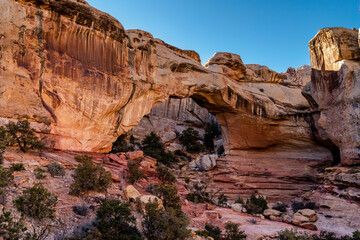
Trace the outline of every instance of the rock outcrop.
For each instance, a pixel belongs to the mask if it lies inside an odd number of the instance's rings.
[[[315,125],[317,130],[316,137],[321,141],[326,142],[331,142],[337,146],[340,150],[341,163],[347,165],[357,164],[360,163],[360,134],[359,130],[360,120],[360,103],[359,86],[360,76],[360,51],[358,35],[358,31],[344,28],[326,28],[319,31],[317,35],[310,41],[309,45],[312,69],[311,82],[306,85],[303,92],[313,107],[319,111],[319,115],[315,118]]]
[[[216,116],[222,127],[226,153],[231,154],[244,150],[273,148],[280,151],[314,149],[314,160],[320,157],[315,152],[327,152],[325,148],[316,144],[311,138],[311,130],[308,123],[309,104],[302,95],[299,87],[283,83],[283,75],[264,68],[244,65],[238,55],[229,53],[216,53],[206,67],[201,66],[198,54],[193,51],[179,49],[164,42],[141,30],[125,30],[116,19],[93,8],[84,2],[66,0],[60,1],[24,1],[4,0],[0,7],[1,13],[0,23],[3,27],[1,34],[0,88],[2,93],[0,97],[0,107],[5,110],[0,113],[3,123],[26,113],[34,123],[44,123],[40,126],[46,129],[48,146],[58,149],[107,152],[118,135],[128,131],[139,123],[142,118],[157,104],[172,96],[180,98],[191,97],[200,105]]]

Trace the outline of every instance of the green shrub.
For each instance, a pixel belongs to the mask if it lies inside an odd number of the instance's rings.
[[[30,234],[26,234],[27,229],[24,225],[25,220],[23,216],[18,220],[17,221],[11,216],[11,212],[7,211],[3,208],[0,217],[0,238],[3,239],[7,240],[24,239],[32,239]]]
[[[54,217],[54,213],[56,212],[55,207],[57,203],[57,196],[51,193],[39,183],[33,186],[28,188],[24,190],[22,195],[14,200],[15,205],[17,209],[24,214],[31,217],[38,219],[48,218],[53,219]]]
[[[184,151],[180,150],[175,150],[174,153],[176,156],[183,157],[187,158],[188,157],[186,153]]]
[[[236,224],[231,222],[227,222],[225,226],[225,233],[224,240],[239,240],[246,239],[246,234],[245,236],[244,231],[239,231],[238,226],[239,228],[239,224]]]
[[[65,168],[60,164],[56,162],[55,162],[51,163],[51,164],[47,166],[48,171],[51,175],[52,177],[59,176],[65,176]]]
[[[245,207],[248,213],[253,214],[262,214],[267,207],[267,203],[264,197],[262,196],[260,196],[256,197],[253,193],[250,198],[246,202]]]
[[[178,159],[172,152],[168,151],[164,151],[161,155],[158,156],[157,161],[159,163],[163,164],[167,166],[169,166],[174,163],[177,163],[179,160]]]
[[[3,162],[3,155],[2,155],[6,148],[9,144],[10,140],[10,137],[8,131],[2,126],[0,126],[0,164],[4,163]]]
[[[45,179],[46,177],[45,172],[46,171],[41,168],[37,167],[34,171],[36,179]]]
[[[45,146],[44,145],[35,134],[35,130],[34,129],[30,127],[30,124],[28,120],[20,120],[15,124],[14,122],[10,122],[6,126],[6,128],[9,134],[10,138],[10,145],[17,146],[19,147],[21,151],[26,152],[30,150],[31,149],[41,149]]]
[[[221,240],[221,229],[210,224],[206,223],[205,225],[205,229],[204,230],[196,231],[196,234],[200,236],[207,237],[211,237],[215,240]]]
[[[17,171],[21,171],[25,170],[23,163],[13,163],[10,169],[10,170],[14,172]]]
[[[245,204],[243,199],[239,196],[235,201],[235,203],[242,204],[244,205]]]
[[[196,182],[191,186],[189,185],[191,192],[186,195],[186,199],[192,202],[197,203],[202,203],[206,202],[213,203],[213,196],[210,196],[210,195],[206,190],[208,186],[207,183],[200,181],[201,182]]]
[[[147,155],[156,158],[156,159],[165,152],[163,145],[160,138],[156,133],[152,132],[151,131],[150,135],[145,136],[145,137],[142,142],[142,149],[145,155]]]
[[[86,216],[88,212],[88,208],[84,203],[83,205],[73,206],[73,212],[78,215],[82,216]]]
[[[13,176],[13,172],[6,169],[1,166],[0,167],[0,195],[2,195],[6,192],[5,191],[4,189],[12,183],[14,178]]]
[[[132,215],[128,205],[122,203],[118,200],[109,200],[104,202],[98,210],[96,214],[96,225],[97,229],[101,232],[101,239],[108,240],[116,239],[133,240],[139,240],[143,239],[139,231],[135,225],[136,220]]]
[[[101,166],[93,163],[91,156],[83,155],[79,155],[74,158],[79,162],[79,163],[73,175],[74,180],[70,187],[70,195],[79,195],[86,192],[91,191],[95,191],[102,192],[106,191],[112,182],[112,178],[111,173],[107,171]]]
[[[277,238],[280,240],[359,240],[360,238],[360,231],[356,231],[352,233],[352,236],[347,235],[345,236],[339,237],[338,238],[334,232],[321,231],[319,235],[314,234],[310,235],[309,233],[305,232],[300,232],[295,229],[288,229],[278,232],[279,237]]]
[[[215,121],[211,121],[213,122],[207,124],[206,126],[204,140],[204,144],[207,149],[211,151],[215,150],[214,149],[214,138],[215,138],[221,135],[221,130],[218,124]]]
[[[150,184],[148,190],[149,192],[158,197],[163,201],[163,206],[166,208],[170,207],[176,209],[181,209],[180,198],[178,195],[178,190],[176,186],[168,184],[160,183],[158,184]]]
[[[152,157],[156,159],[158,163],[161,163],[167,166],[171,166],[170,165],[179,161],[177,157],[169,151],[165,151],[165,149],[162,143],[160,138],[156,133],[152,132],[151,131],[150,135],[147,135],[142,142],[142,149],[145,155],[151,156]]]
[[[228,199],[226,195],[225,194],[221,194],[218,198],[218,200],[217,205],[221,207],[227,207],[227,203]]]
[[[279,203],[277,204],[271,208],[277,210],[281,212],[286,212],[287,210],[288,205],[283,203]]]
[[[179,139],[179,140],[183,146],[184,145],[187,151],[191,153],[196,153],[200,152],[204,150],[204,145],[200,144],[198,140],[200,139],[199,132],[197,131],[192,128],[187,128],[189,129],[184,130],[180,136]]]
[[[176,182],[176,178],[172,172],[171,172],[169,168],[161,164],[160,163],[157,167],[156,172],[157,173],[160,180],[168,182]]]
[[[127,165],[129,169],[129,174],[128,178],[131,183],[134,183],[140,180],[141,179],[147,179],[147,177],[144,171],[140,169],[140,165],[143,158],[138,158],[136,159],[127,161]]]
[[[113,144],[112,148],[111,153],[125,152],[134,151],[134,147],[126,141],[127,135],[128,134],[121,134]]]
[[[145,205],[146,214],[144,215],[144,219],[143,224],[144,230],[143,232],[148,240],[167,240],[171,239],[184,240],[189,236],[190,232],[187,228],[189,221],[185,214],[181,210],[170,207],[166,208],[159,208],[157,201],[153,202],[150,202]]]

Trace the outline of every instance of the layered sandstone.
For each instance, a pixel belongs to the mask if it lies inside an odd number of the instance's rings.
[[[202,66],[198,54],[193,51],[181,50],[166,43],[141,30],[125,30],[116,19],[91,7],[83,1],[26,1],[2,0],[0,24],[2,26],[0,71],[2,93],[0,97],[1,117],[7,120],[26,114],[35,122],[50,122],[48,138],[49,146],[59,149],[91,151],[108,151],[118,135],[128,131],[139,123],[142,118],[157,104],[173,96],[181,98],[190,97],[217,117],[223,129],[226,153],[231,154],[244,150],[274,148],[285,152],[289,149],[319,149],[313,153],[327,151],[324,147],[318,146],[311,138],[312,131],[309,127],[309,104],[301,94],[301,88],[283,83],[283,76],[263,67],[245,66],[238,55],[229,53],[218,53],[210,60],[206,67]]]

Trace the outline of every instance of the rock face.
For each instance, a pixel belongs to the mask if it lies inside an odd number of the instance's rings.
[[[319,31],[317,35],[310,41],[309,45],[312,69],[311,82],[306,85],[303,91],[304,96],[306,96],[313,108],[319,111],[319,115],[315,117],[314,124],[317,130],[316,137],[321,141],[326,142],[331,142],[337,146],[340,150],[341,163],[347,165],[357,164],[360,163],[360,133],[359,129],[360,121],[360,97],[359,92],[360,82],[360,51],[358,35],[358,31],[342,28],[326,28]]]
[[[158,133],[163,143],[165,143],[171,149],[175,148],[173,141],[177,136],[177,134],[190,127],[195,129],[200,132],[200,136],[204,136],[206,124],[218,120],[204,108],[200,107],[195,101],[190,98],[179,99],[175,98],[170,98],[167,100],[159,104],[152,108],[149,114],[145,115],[138,125],[129,132],[137,142],[141,142],[144,137],[152,132]]]
[[[27,114],[34,123],[51,123],[47,128],[48,146],[58,149],[107,152],[118,135],[128,131],[139,123],[142,118],[157,104],[172,96],[180,98],[190,97],[203,107],[216,116],[222,127],[226,153],[231,154],[244,150],[276,148],[280,151],[314,149],[314,159],[320,159],[315,153],[327,151],[324,147],[317,145],[311,138],[312,133],[308,121],[310,111],[308,102],[301,94],[301,88],[284,83],[284,76],[263,67],[244,65],[238,55],[229,53],[218,53],[207,63],[207,68],[202,66],[198,54],[193,51],[179,49],[154,38],[149,33],[139,30],[125,30],[119,22],[110,16],[91,7],[84,2],[66,0],[60,1],[24,1],[4,0],[0,7],[1,16],[0,21],[1,26],[5,26],[1,33],[0,90],[0,107],[5,110],[0,113],[4,121],[18,118],[21,114]]]

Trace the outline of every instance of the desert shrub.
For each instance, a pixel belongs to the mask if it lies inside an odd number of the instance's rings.
[[[17,146],[19,147],[21,151],[26,152],[30,150],[31,149],[41,149],[45,146],[44,145],[35,134],[35,130],[34,129],[30,127],[30,122],[27,120],[20,120],[16,123],[12,122],[9,122],[6,126],[6,128],[10,137],[10,145]]]
[[[161,164],[160,163],[157,167],[156,172],[157,173],[160,180],[170,182],[176,182],[176,178],[172,172],[171,172],[169,168]]]
[[[236,224],[231,222],[227,222],[225,226],[225,233],[224,240],[239,240],[246,239],[246,234],[245,236],[244,231],[239,231],[239,224]]]
[[[104,202],[98,210],[96,214],[96,225],[97,229],[101,232],[101,239],[108,240],[114,239],[135,240],[139,240],[143,239],[140,233],[135,224],[136,220],[132,215],[128,205],[122,203],[118,200],[109,200]]]
[[[287,210],[288,205],[283,203],[277,203],[276,205],[271,208],[277,210],[281,212],[286,212]]]
[[[8,186],[12,183],[14,178],[13,175],[12,171],[10,171],[6,169],[1,166],[0,167],[0,195],[4,197],[5,189]]]
[[[253,214],[262,214],[267,207],[267,203],[264,197],[262,196],[260,196],[256,197],[253,193],[250,198],[246,202],[245,207],[248,213]]]
[[[204,230],[196,231],[196,234],[200,236],[207,237],[211,237],[215,240],[221,240],[221,230],[220,228],[207,223],[205,224],[205,228]]]
[[[145,179],[147,178],[145,172],[142,170],[140,168],[141,160],[142,162],[143,158],[138,158],[136,159],[127,161],[127,165],[129,169],[129,174],[128,178],[131,183],[134,183],[140,180],[141,179]]]
[[[4,163],[3,162],[3,155],[2,155],[6,148],[9,144],[10,140],[10,137],[8,131],[2,126],[0,126],[0,164]]]
[[[149,192],[158,197],[163,201],[163,206],[166,208],[170,207],[176,209],[181,209],[180,201],[180,197],[178,195],[178,190],[176,186],[168,184],[160,183],[158,184],[153,184],[149,185],[149,189],[148,187]]]
[[[160,138],[156,133],[152,132],[151,131],[150,135],[145,136],[145,137],[142,142],[142,149],[145,155],[147,155],[153,157],[157,159],[163,152],[165,152],[163,145]]]
[[[279,232],[278,233],[278,239],[281,240],[313,240],[314,238],[315,237],[311,235],[306,232],[299,232],[295,229],[290,229],[292,230],[287,229]]]
[[[211,151],[215,150],[214,149],[214,138],[215,138],[221,135],[221,131],[219,126],[215,121],[211,121],[213,122],[207,124],[206,126],[204,140],[204,144],[207,149]]]
[[[227,205],[228,199],[226,195],[222,193],[223,194],[220,194],[218,198],[217,205],[221,207],[226,207]]]
[[[24,223],[25,219],[23,215],[20,219],[16,220],[12,217],[11,212],[7,211],[3,208],[0,217],[0,238],[3,239],[7,240],[24,239],[32,239],[30,234],[26,233],[27,229],[24,225]]]
[[[190,193],[186,195],[186,199],[195,203],[203,203],[205,202],[214,203],[213,198],[214,200],[215,194],[211,194],[206,191],[208,186],[208,185],[206,182],[202,181],[198,181],[196,182],[195,182],[191,185],[187,186],[189,187],[191,192]]]
[[[78,215],[82,216],[86,216],[88,212],[88,207],[85,204],[81,205],[73,206],[73,212]]]
[[[291,206],[294,213],[296,213],[298,211],[302,209],[314,209],[315,207],[315,203],[313,202],[309,202],[305,203],[301,202],[293,202]]]
[[[165,165],[168,166],[172,165],[173,163],[177,163],[179,160],[178,159],[172,152],[168,151],[164,151],[159,157],[158,155],[157,162]]]
[[[173,239],[184,240],[189,236],[190,232],[187,228],[189,221],[185,214],[181,210],[170,207],[166,208],[159,208],[157,201],[153,202],[150,202],[145,205],[146,214],[144,216],[143,226],[144,228],[144,234],[148,240],[164,240]]]
[[[196,153],[200,152],[204,150],[204,145],[200,144],[198,140],[200,139],[199,132],[197,131],[192,128],[187,128],[189,129],[184,130],[180,136],[179,139],[179,140],[183,146],[184,145],[187,151],[191,153]]]
[[[243,199],[239,196],[235,201],[235,203],[242,204],[244,205],[245,204]]]
[[[156,159],[158,163],[161,163],[167,166],[169,166],[174,163],[178,162],[178,158],[173,154],[170,152],[165,150],[160,138],[156,133],[152,132],[143,139],[142,144],[142,149],[145,155],[151,156],[152,157]]]
[[[101,192],[105,192],[112,182],[112,178],[111,173],[107,171],[100,165],[93,163],[91,156],[83,155],[79,155],[74,158],[79,162],[79,163],[73,175],[74,180],[70,187],[70,195],[79,195],[88,191],[96,191]]]
[[[34,171],[36,179],[44,179],[46,178],[45,171],[44,169],[37,167]]]
[[[127,134],[121,134],[113,144],[112,148],[111,153],[125,152],[134,151],[134,148],[132,144],[128,144],[127,140],[126,142]]]
[[[57,203],[57,196],[51,193],[42,185],[38,183],[33,186],[28,188],[23,191],[22,195],[14,200],[15,205],[17,209],[22,213],[28,216],[38,219],[48,218],[53,219],[54,217],[54,213],[56,212],[55,207]]]
[[[14,172],[17,171],[21,171],[25,170],[23,163],[13,163],[10,169],[10,170]]]
[[[190,182],[190,178],[189,177],[185,177],[184,180],[186,184],[189,184]]]
[[[48,171],[51,175],[52,177],[59,176],[65,176],[65,168],[60,164],[56,162],[54,162],[47,166]]]

